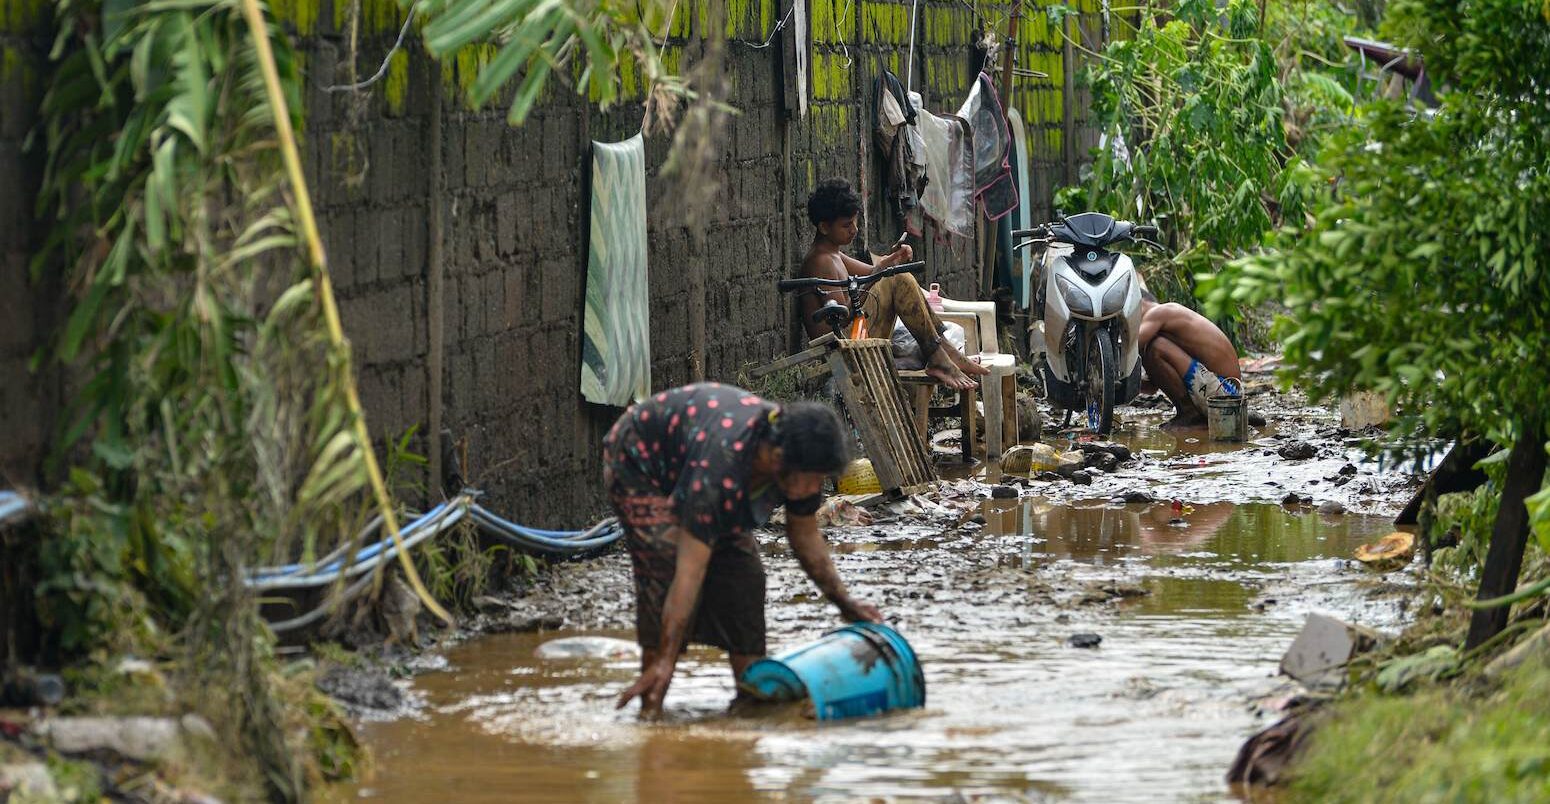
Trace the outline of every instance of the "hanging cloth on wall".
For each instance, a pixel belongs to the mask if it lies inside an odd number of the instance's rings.
[[[920,94],[911,91],[908,95],[911,106],[917,113],[917,126],[922,138],[922,152],[925,158],[926,186],[920,197],[921,206],[925,214],[944,232],[967,237],[974,235],[974,163],[973,142],[968,123],[955,115],[939,116],[923,110]]]
[[[875,133],[880,152],[884,155],[887,165],[884,184],[885,194],[893,210],[911,235],[921,236],[923,218],[919,200],[926,174],[926,163],[923,140],[916,125],[917,113],[907,102],[903,88],[895,75],[886,70],[875,80],[873,98],[877,122]]]
[[[973,133],[975,170],[974,193],[989,220],[997,220],[1018,206],[1018,196],[1009,161],[1011,137],[1007,122],[989,75],[981,71],[957,115],[967,121]]]
[[[647,235],[644,138],[639,134],[621,143],[593,143],[591,204],[580,378],[582,396],[591,403],[622,407],[646,397],[650,391],[650,353],[647,269]]]

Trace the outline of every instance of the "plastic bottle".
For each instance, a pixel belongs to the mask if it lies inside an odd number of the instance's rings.
[[[943,304],[940,293],[940,287],[939,283],[931,283],[927,295],[927,302],[931,309],[937,312],[943,312]]]

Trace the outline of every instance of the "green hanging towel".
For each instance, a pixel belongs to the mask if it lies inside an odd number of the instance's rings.
[[[593,143],[589,254],[586,285],[580,385],[584,399],[592,403],[623,407],[646,397],[650,391],[650,352],[647,268],[647,235],[644,139],[639,134],[621,143]]]

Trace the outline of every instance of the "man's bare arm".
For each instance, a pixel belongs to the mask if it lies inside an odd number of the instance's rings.
[[[667,594],[662,615],[661,633],[656,662],[644,669],[637,681],[619,696],[617,706],[621,708],[637,695],[641,698],[642,715],[652,715],[659,712],[676,667],[676,662],[686,638],[689,623],[695,608],[711,554],[711,547],[681,527],[675,527],[667,534],[677,545],[674,577]]]
[[[793,516],[788,513],[786,530],[788,539],[801,567],[826,598],[835,604],[844,618],[849,621],[881,622],[881,614],[875,607],[867,603],[857,601],[849,596],[833,565],[827,546],[819,530],[815,516]]]

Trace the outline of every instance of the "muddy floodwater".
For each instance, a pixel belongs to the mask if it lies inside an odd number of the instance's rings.
[[[694,647],[680,663],[663,723],[645,725],[613,707],[613,698],[636,675],[634,660],[538,659],[534,649],[547,640],[584,634],[632,639],[627,561],[618,555],[563,568],[578,606],[565,630],[485,635],[445,651],[445,666],[407,681],[417,705],[407,717],[361,722],[358,733],[377,756],[372,778],[332,795],[394,802],[948,799],[953,800],[1217,800],[1231,797],[1223,776],[1243,738],[1270,721],[1252,705],[1277,689],[1276,664],[1309,612],[1323,612],[1392,632],[1405,620],[1404,576],[1374,576],[1347,561],[1354,547],[1390,532],[1398,485],[1337,438],[1316,459],[1292,464],[1262,443],[1223,452],[1158,431],[1146,417],[1135,417],[1121,439],[1150,456],[1140,467],[1104,477],[1093,486],[1025,484],[1018,499],[964,502],[980,508],[936,519],[904,513],[829,531],[838,569],[857,595],[874,601],[915,648],[924,666],[928,704],[918,711],[819,725],[788,709],[745,718],[725,714],[734,687],[720,653]],[[771,651],[810,641],[835,623],[777,534],[765,537]],[[1333,515],[1279,503],[1288,489],[1320,498],[1339,490],[1353,513]],[[1160,502],[1123,504],[1113,500],[1127,489],[1162,489]],[[1328,486],[1346,462],[1362,464],[1356,482]],[[1096,649],[1068,646],[1077,632],[1102,636]]]

